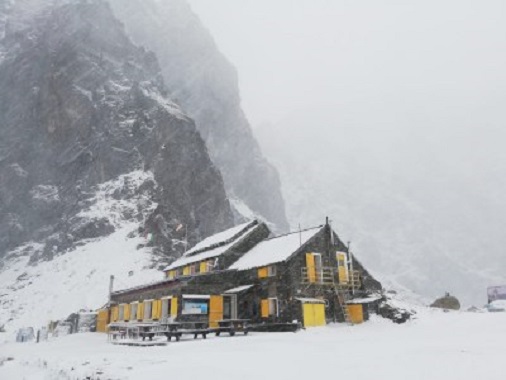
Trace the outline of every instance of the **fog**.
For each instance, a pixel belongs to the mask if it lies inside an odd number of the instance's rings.
[[[506,281],[505,227],[506,223],[506,154],[504,150],[506,111],[506,4],[502,1],[432,1],[416,2],[388,1],[328,1],[190,0],[192,7],[212,33],[218,46],[237,68],[243,106],[265,153],[280,171],[289,219],[293,227],[318,223],[328,214],[344,240],[351,240],[356,254],[388,282],[409,288],[429,298],[450,290],[467,303],[484,303],[486,286]]]

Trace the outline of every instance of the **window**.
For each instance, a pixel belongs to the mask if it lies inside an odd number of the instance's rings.
[[[209,299],[196,299],[192,298],[188,299],[183,298],[183,303],[182,314],[189,315],[197,315],[208,314]]]
[[[278,316],[278,299],[276,298],[269,298],[269,316]]]
[[[162,305],[161,318],[164,319],[168,318],[171,315],[169,315],[171,308],[171,303],[172,299],[170,298],[163,298],[162,301]]]
[[[192,264],[191,266],[190,264],[189,271],[189,275],[195,275],[196,273],[196,264]]]
[[[177,270],[171,270],[167,272],[167,275],[168,279],[172,279],[176,278],[177,274]]]
[[[267,267],[268,271],[268,276],[271,277],[276,276],[277,272],[276,267],[275,265],[271,265]]]
[[[151,300],[147,300],[149,301],[144,301],[144,319],[152,319],[152,311],[153,301]]]
[[[125,306],[126,305],[122,304],[120,305],[119,306],[119,313],[118,320],[122,321],[124,320],[125,310]]]

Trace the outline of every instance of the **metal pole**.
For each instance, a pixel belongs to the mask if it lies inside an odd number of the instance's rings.
[[[114,275],[110,275],[109,293],[109,305],[110,305],[112,297],[113,288],[114,280]]]
[[[352,286],[352,293],[353,295],[355,290],[354,287],[354,281],[353,262],[353,258],[350,247],[351,247],[351,242],[348,242],[348,257],[350,269],[350,271],[351,277],[350,275]]]

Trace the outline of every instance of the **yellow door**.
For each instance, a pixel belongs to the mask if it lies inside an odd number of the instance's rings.
[[[222,320],[223,318],[223,296],[220,295],[210,296],[209,315],[209,327],[213,328],[214,327],[218,327],[218,321]]]
[[[316,272],[314,255],[311,253],[306,253],[306,264],[308,280],[311,284],[316,282]]]
[[[190,275],[190,266],[185,266],[183,269],[183,276],[187,276]]]
[[[303,317],[304,327],[309,327],[322,326],[326,325],[325,312],[325,305],[318,303],[313,304],[309,303],[302,303],[303,313]]]
[[[207,271],[207,261],[204,261],[200,262],[200,273],[206,273]]]
[[[107,309],[103,309],[98,311],[97,320],[97,324],[96,331],[99,332],[103,332],[103,333],[107,332],[107,326],[109,322],[109,310]]]
[[[361,304],[357,304],[355,305],[348,305],[347,308],[349,316],[351,323],[355,324],[359,324],[364,322],[363,310],[363,306]]]
[[[303,312],[304,327],[311,327],[315,326],[314,313],[313,304],[305,303],[302,304]]]
[[[315,304],[313,305],[314,309],[314,320],[315,326],[322,326],[326,325],[325,312],[325,305],[323,304]]]

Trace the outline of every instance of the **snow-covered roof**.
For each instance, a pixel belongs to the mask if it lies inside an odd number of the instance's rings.
[[[182,298],[189,299],[210,299],[210,295],[206,295],[188,294],[184,294],[183,293]]]
[[[285,261],[303,245],[316,235],[321,230],[321,226],[316,228],[308,229],[303,231],[272,238],[263,241],[258,244],[233,264],[228,269],[245,270],[257,267],[260,267],[280,262]]]
[[[371,303],[379,300],[383,297],[379,296],[369,296],[371,297],[351,299],[345,303],[350,304],[362,304]]]
[[[165,271],[173,269],[193,263],[220,256],[227,251],[246,235],[250,231],[259,226],[259,223],[255,220],[231,228],[227,230],[211,236],[205,239],[188,251],[179,259],[175,261],[164,269]]]
[[[250,222],[244,223],[213,235],[206,238],[184,253],[183,257],[189,256],[207,248],[211,248],[213,245],[225,242],[233,238],[240,233],[247,227],[254,222],[248,221]]]
[[[315,303],[324,304],[325,302],[325,300],[313,298],[304,298],[296,297],[295,299],[303,303]]]
[[[225,291],[224,293],[228,294],[233,293],[239,293],[243,291],[247,290],[254,286],[255,285],[251,284],[249,285],[245,285],[230,289]]]

